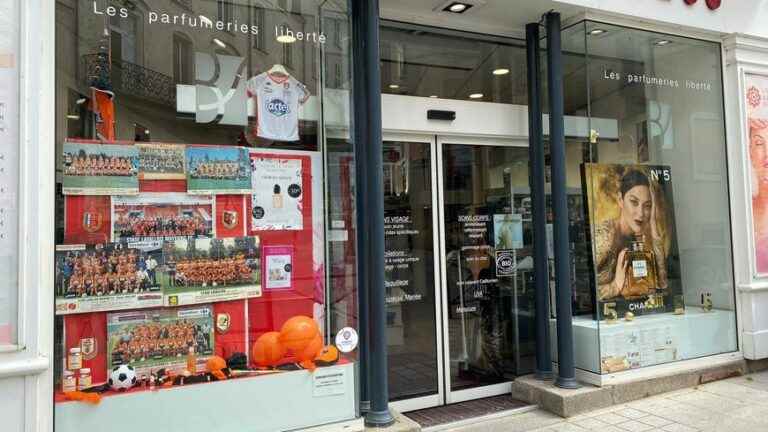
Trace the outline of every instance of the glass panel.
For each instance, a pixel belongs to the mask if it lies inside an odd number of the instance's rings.
[[[435,301],[434,227],[432,197],[432,168],[430,143],[384,141],[385,254],[387,310],[389,380],[390,399],[395,400],[438,393],[438,367]]]
[[[354,235],[333,237],[327,206],[346,201],[346,214],[354,214],[353,187],[333,188],[326,182],[326,161],[337,148],[326,140],[334,128],[349,130],[349,113],[340,108],[349,97],[349,40],[331,45],[330,29],[348,33],[348,10],[337,2],[294,0],[284,9],[246,0],[164,1],[119,2],[79,0],[57,3],[56,241],[55,430],[100,430],[109,422],[115,431],[151,430],[196,431],[249,427],[256,431],[291,430],[355,418],[357,298],[346,282],[354,267]],[[93,409],[84,409],[74,388],[108,399]],[[109,421],[121,412],[142,412],[127,424]],[[331,242],[346,251],[340,264],[329,252]],[[338,71],[333,81],[324,79],[327,66]],[[208,410],[189,410],[205,404]]]
[[[589,22],[585,27],[588,52],[589,99],[572,103],[590,106],[591,127],[601,136],[592,149],[591,162],[582,168],[591,232],[598,321],[583,321],[577,331],[592,332],[599,330],[599,368],[606,373],[737,350],[723,106],[720,44]]]
[[[530,192],[527,173],[528,151],[526,147],[505,147],[451,144],[444,144],[442,156],[443,164],[443,182],[447,293],[447,319],[451,382],[452,391],[501,382],[514,378],[520,355],[515,344],[521,337],[517,330],[519,307],[532,311],[533,293],[531,287],[531,227],[525,223],[526,213],[530,218],[530,200],[524,200]],[[530,360],[531,323],[528,316],[524,339],[528,341],[525,354],[528,365]]]
[[[19,168],[19,68],[19,10],[17,1],[4,1],[0,6],[0,140],[3,144],[0,154],[0,252],[0,274],[4,275],[3,282],[0,286],[0,345],[16,344],[18,335],[18,218]]]
[[[526,105],[527,97],[525,41],[487,37],[398,23],[384,22],[381,31],[382,93]]]

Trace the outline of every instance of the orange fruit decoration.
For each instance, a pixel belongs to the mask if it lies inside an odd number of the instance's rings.
[[[294,316],[286,321],[283,325],[280,332],[280,341],[282,345],[291,350],[298,356],[310,343],[314,341],[315,337],[320,335],[319,327],[314,319],[304,316]]]
[[[331,345],[325,345],[322,349],[314,359],[315,363],[319,366],[327,366],[332,365],[338,362],[340,358],[340,354],[338,350],[335,346]]]
[[[297,353],[297,359],[302,367],[309,370],[313,371],[316,367],[314,360],[318,354],[322,351],[323,347],[323,341],[321,335],[318,333],[303,350]]]
[[[275,366],[286,354],[286,349],[280,341],[280,332],[268,332],[261,335],[254,344],[251,352],[252,356],[252,359],[258,366],[265,367]]]

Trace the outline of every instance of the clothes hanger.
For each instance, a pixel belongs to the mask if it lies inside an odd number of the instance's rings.
[[[284,76],[288,76],[290,75],[285,68],[285,67],[280,64],[276,64],[272,66],[272,68],[267,72],[271,75],[276,74],[280,74]]]

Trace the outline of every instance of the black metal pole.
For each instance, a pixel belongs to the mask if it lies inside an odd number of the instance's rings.
[[[368,176],[364,167],[367,156],[367,136],[368,116],[365,80],[356,77],[366,77],[366,68],[364,50],[365,30],[362,17],[363,8],[353,6],[360,1],[350,0],[349,4],[352,16],[352,32],[355,36],[352,40],[352,48],[353,90],[351,103],[353,114],[353,138],[355,161],[355,200],[357,209],[356,214],[356,249],[357,267],[356,282],[358,297],[358,329],[360,336],[358,365],[360,374],[360,411],[364,414],[370,410],[370,367],[370,352],[369,315],[370,305],[367,280],[368,274],[365,264],[367,260],[365,245],[369,243],[369,220],[364,209],[368,208],[367,199],[367,184]]]
[[[534,247],[535,311],[536,361],[535,377],[546,381],[552,378],[552,367],[549,322],[549,281],[546,230],[545,162],[543,140],[541,97],[540,64],[540,35],[538,23],[528,23],[526,27],[528,97],[530,177],[532,204],[532,212]]]
[[[356,143],[356,148],[366,146],[364,158],[356,157],[356,171],[367,176],[365,187],[365,202],[357,204],[358,220],[366,219],[367,242],[358,244],[359,262],[358,270],[365,284],[359,288],[367,291],[369,304],[368,315],[368,337],[369,361],[366,369],[370,379],[368,390],[370,398],[370,408],[365,416],[365,424],[375,427],[387,426],[395,421],[388,408],[388,380],[386,322],[386,308],[384,284],[384,210],[382,128],[379,37],[379,0],[351,0],[352,18],[357,21],[356,28],[360,32],[353,37],[362,39],[353,45],[358,48],[358,52],[353,54],[353,61],[362,63],[355,70],[355,80],[362,80],[361,95],[355,97],[355,110],[368,110],[364,139]]]
[[[554,219],[554,241],[557,327],[558,375],[555,381],[555,385],[562,388],[572,389],[580,387],[575,378],[575,365],[572,320],[570,266],[569,227],[566,188],[566,160],[564,126],[563,79],[560,13],[551,12],[546,14],[548,82],[550,113],[549,121],[552,189],[552,203]]]

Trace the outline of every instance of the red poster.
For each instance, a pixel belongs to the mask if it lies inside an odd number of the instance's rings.
[[[236,300],[233,301],[214,303],[215,345],[215,353],[226,360],[236,353],[247,353],[246,343],[245,306],[247,300]]]
[[[66,195],[65,200],[65,243],[72,244],[93,244],[110,242],[111,214],[111,205],[110,196],[84,196]]]
[[[245,220],[244,207],[245,195],[217,195],[215,206],[216,238],[236,237],[240,237],[244,235],[245,229]]]
[[[107,380],[107,359],[106,355],[107,347],[107,333],[106,312],[95,312],[68,316],[64,317],[65,336],[64,355],[67,359],[70,348],[81,347],[84,368],[91,368],[93,385],[97,385]]]

